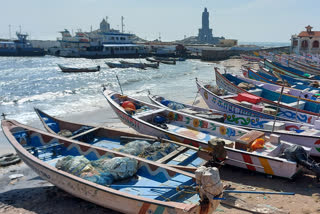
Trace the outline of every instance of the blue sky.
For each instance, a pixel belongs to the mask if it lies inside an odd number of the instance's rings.
[[[309,24],[316,30],[320,30],[320,15],[318,11],[320,7],[320,0],[314,0],[192,0],[70,0],[11,0],[1,2],[0,25],[0,38],[8,38],[9,32],[8,24],[12,25],[11,29],[12,35],[22,26],[22,31],[30,34],[32,39],[55,39],[60,36],[59,31],[64,29],[89,31],[91,26],[96,30],[103,17],[108,16],[112,28],[119,29],[121,21],[120,17],[124,15],[125,31],[134,33],[144,39],[153,40],[159,37],[159,32],[163,41],[169,41],[181,39],[185,36],[196,36],[201,25],[201,13],[206,6],[210,14],[210,26],[213,30],[214,36],[220,36],[245,42],[289,42],[290,36],[300,32]]]

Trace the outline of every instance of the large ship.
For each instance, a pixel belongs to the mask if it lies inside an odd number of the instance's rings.
[[[123,33],[117,30],[110,29],[110,25],[104,18],[100,25],[100,29],[94,31],[88,32],[83,32],[79,31],[73,37],[67,29],[60,32],[63,37],[56,39],[60,42],[60,47],[52,48],[48,50],[49,54],[65,57],[81,57],[88,58],[129,57],[138,57],[147,55],[149,51],[145,45],[134,43],[133,40],[134,35],[127,33]]]
[[[0,41],[0,56],[43,56],[46,54],[45,53],[44,49],[40,48],[36,48],[31,45],[27,40],[27,34],[22,34],[17,32],[16,34],[18,38],[18,40],[10,41]]]

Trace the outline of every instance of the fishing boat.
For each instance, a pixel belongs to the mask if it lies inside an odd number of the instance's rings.
[[[170,100],[161,96],[148,94],[148,97],[154,104],[165,107],[192,115],[207,119],[225,123],[227,124],[240,126],[245,129],[250,130],[254,130],[263,131],[268,136],[275,134],[280,136],[282,140],[295,144],[300,145],[311,148],[310,155],[320,157],[320,126],[318,130],[313,126],[304,124],[300,124],[296,122],[284,121],[274,121],[274,119],[257,118],[257,117],[248,116],[226,112],[218,111],[213,109],[203,108],[196,106],[178,102],[176,101]],[[272,130],[274,126],[274,130]]]
[[[303,71],[281,65],[281,64],[274,61],[267,60],[265,59],[263,65],[268,68],[275,72],[287,75],[294,78],[306,79],[313,80],[320,80],[320,76],[316,75],[311,75]]]
[[[162,61],[185,61],[186,59],[187,58],[179,57],[168,57],[154,56],[154,59]]]
[[[267,114],[272,117],[271,115],[279,117],[283,120],[289,120],[312,124],[314,124],[315,120],[318,120],[319,116],[320,105],[316,101],[306,100],[300,101],[295,97],[264,89],[254,86],[250,86],[251,89],[246,90],[238,86],[237,84],[240,84],[234,76],[230,74],[226,74],[224,75],[220,74],[217,68],[215,68],[216,83],[220,87],[234,94],[228,100],[235,102],[233,103],[245,105],[250,109],[255,109],[249,112],[252,113],[259,118],[259,115],[263,117]],[[277,101],[280,97],[281,94],[281,102],[277,103]],[[239,110],[237,106],[237,114]]]
[[[145,67],[145,64],[140,62],[141,63],[131,62],[122,60],[118,61],[122,64],[127,65],[131,67],[140,68],[141,69],[145,69],[146,65]]]
[[[240,56],[243,60],[251,62],[258,62],[262,60],[262,58],[254,56],[252,56],[244,54],[240,54]]]
[[[41,177],[59,188],[75,196],[107,208],[124,213],[130,213],[134,214],[139,213],[195,213],[199,214],[206,213],[212,213],[220,203],[216,198],[220,197],[223,190],[223,186],[220,180],[218,172],[216,168],[210,168],[202,167],[194,174],[189,173],[158,163],[126,154],[76,141],[41,131],[31,127],[20,124],[12,120],[2,120],[1,124],[5,135],[22,160]],[[204,173],[209,173],[210,176],[205,176]],[[204,178],[210,181],[204,183]],[[211,189],[209,185],[213,185]]]
[[[68,67],[58,64],[58,65],[62,72],[76,72],[74,73],[79,72],[95,72],[100,71],[100,66],[92,67],[82,68]]]
[[[162,60],[158,60],[154,58],[147,57],[146,60],[152,62],[161,63],[166,64],[170,64],[175,65],[176,63],[175,59],[174,61]]]
[[[267,83],[288,87],[291,89],[287,88],[293,92],[288,92],[289,94],[293,94],[296,96],[300,96],[300,95],[306,98],[312,99],[317,98],[313,95],[320,93],[319,88],[312,87],[312,85],[319,85],[315,83],[314,84],[306,81],[296,80],[293,78],[288,77],[290,76],[282,75],[280,74],[279,78],[260,72],[250,68],[247,68],[249,69],[243,71],[243,75],[247,78]]]
[[[39,48],[33,47],[33,45],[27,40],[28,34],[25,34],[19,33],[17,31],[16,35],[18,39],[13,41],[9,41],[11,40],[6,41],[0,40],[0,56],[17,56],[21,57],[30,56],[44,56],[46,53],[44,49],[43,48]]]
[[[288,83],[292,85],[296,85],[297,88],[301,86],[302,87],[306,86],[310,87],[310,89],[314,90],[314,88],[319,88],[318,85],[319,85],[319,81],[315,80],[305,79],[298,78],[294,78],[290,76],[284,74],[278,73],[269,69],[260,66],[260,69],[257,73],[262,76],[268,79],[272,79],[272,81],[276,81],[279,79]]]
[[[36,108],[34,109],[46,130],[53,134],[63,135],[71,139],[76,140],[92,145],[109,149],[114,149],[118,151],[125,151],[125,149],[132,152],[130,154],[138,156],[142,156],[150,160],[156,161],[156,162],[169,165],[175,168],[178,168],[182,170],[193,172],[199,167],[204,165],[208,162],[201,158],[203,152],[199,151],[196,147],[182,145],[177,142],[171,141],[164,139],[159,139],[163,144],[161,145],[158,138],[146,135],[132,133],[108,128],[70,122],[53,117]],[[158,151],[148,154],[144,153],[145,150],[153,151],[156,147]],[[69,132],[69,136],[65,134]],[[146,141],[144,142],[137,142],[139,141]]]
[[[316,75],[320,75],[320,68],[318,66],[314,66],[310,64],[301,62],[297,60],[291,59],[289,57],[287,67],[288,67],[305,72],[311,74]]]
[[[286,96],[291,96],[295,97],[300,100],[306,102],[315,101],[319,102],[320,100],[318,97],[319,90],[313,91],[309,91],[309,88],[304,88],[304,90],[301,90],[292,86],[281,84],[274,82],[270,81],[265,81],[266,79],[261,76],[251,69],[249,69],[248,72],[249,77],[255,77],[253,78],[249,78],[238,75],[234,76],[236,80],[241,82],[252,84],[258,88],[264,90],[268,93],[268,91],[279,92],[281,92],[282,87],[284,87],[283,94]],[[255,78],[259,79],[261,80],[256,80]],[[245,71],[244,74],[246,73]]]
[[[261,60],[259,63],[259,69],[260,67],[259,72],[269,75],[270,75],[274,77],[277,77],[277,75],[273,74],[273,73],[270,69],[264,68],[263,64],[264,66],[264,64]]]
[[[145,67],[146,67],[157,68],[155,69],[159,68],[159,64],[161,63],[157,62],[155,63],[144,63]]]
[[[191,145],[202,149],[206,149],[218,152],[212,148],[208,142],[215,141],[223,141],[227,156],[225,163],[231,165],[250,170],[277,176],[288,178],[292,178],[299,170],[301,166],[294,162],[281,157],[284,150],[295,147],[295,145],[283,141],[279,142],[275,137],[268,138],[263,132],[252,131],[250,132],[246,130],[214,121],[207,120],[194,116],[154,105],[126,96],[111,91],[105,90],[103,93],[112,108],[118,116],[121,121],[130,127],[141,133],[169,139]],[[258,142],[264,141],[265,143],[263,148],[251,150],[249,145],[254,146]],[[137,106],[135,111],[133,106],[129,107],[124,105],[124,104]],[[305,148],[306,153],[310,152],[310,148]]]
[[[104,62],[111,68],[134,68],[145,69],[145,68],[144,64],[143,67],[130,64],[115,63],[111,62]]]

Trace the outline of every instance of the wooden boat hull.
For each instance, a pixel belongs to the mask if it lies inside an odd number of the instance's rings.
[[[58,65],[62,72],[66,72],[75,73],[80,72],[78,73],[85,72],[95,72],[100,71],[100,66],[95,67],[91,68],[76,68],[66,67],[58,64]]]
[[[175,59],[174,61],[160,60],[155,59],[151,58],[146,58],[147,61],[160,63],[167,64],[175,65],[176,63]]]
[[[273,73],[269,71],[269,69],[262,68],[256,73],[263,77],[263,78],[267,80],[264,82],[268,82],[271,81],[276,84],[278,80],[281,80],[287,83],[291,86],[297,89],[310,91],[319,92],[319,88],[314,87],[310,86],[311,81],[310,80],[296,79],[292,77],[282,74],[278,73],[274,71],[274,73],[279,77],[276,77]],[[251,78],[255,79],[255,77],[253,76],[249,78]]]
[[[207,142],[213,138],[218,137],[233,141],[248,132],[242,129],[216,122],[210,121],[184,114],[175,111],[165,110],[159,107],[158,110],[163,116],[164,114],[178,122],[179,126],[170,130],[162,129],[147,122],[142,118],[148,115],[134,116],[129,115],[112,99],[117,99],[115,93],[107,91],[104,91],[104,95],[112,108],[123,123],[141,133],[169,139],[202,148],[207,149],[209,148]],[[299,168],[297,164],[280,158],[267,156],[260,154],[255,154],[245,151],[227,147],[225,147],[228,158],[226,161],[227,164],[254,171],[287,178],[291,178],[298,172]],[[189,128],[183,128],[185,127],[191,127]]]
[[[110,187],[97,184],[58,169],[51,165],[47,162],[39,159],[26,150],[22,145],[23,142],[18,142],[12,133],[19,132],[26,129],[31,139],[38,138],[37,143],[44,145],[49,145],[52,143],[57,143],[66,147],[68,151],[72,150],[80,155],[86,155],[91,153],[91,156],[101,157],[103,155],[110,155],[114,154],[121,157],[128,157],[136,159],[139,163],[139,167],[143,168],[144,172],[153,176],[166,172],[166,178],[171,178],[176,175],[186,176],[195,181],[195,175],[178,170],[174,170],[169,167],[149,161],[143,160],[142,159],[105,149],[101,149],[94,147],[89,147],[82,143],[73,141],[43,132],[20,124],[14,121],[6,121],[2,120],[2,128],[7,138],[23,161],[31,168],[42,178],[53,184],[59,188],[75,196],[99,205],[108,208],[121,212],[134,214],[139,213],[163,213],[167,214],[176,213],[195,213],[199,214],[206,213],[212,213],[214,209],[218,206],[219,201],[215,200],[214,204],[205,205],[195,204],[188,204],[171,201],[168,202],[150,198],[147,198],[122,191]]]
[[[251,56],[243,54],[240,55],[243,60],[251,62],[258,62],[262,60],[260,57]]]
[[[312,112],[301,110],[299,110],[280,104],[277,116],[281,120],[288,120],[301,122],[303,123],[314,124],[314,121],[318,119],[318,114]],[[247,91],[238,87],[232,83],[224,77],[216,70],[215,75],[216,73],[216,82],[218,86],[232,93],[236,94],[245,92],[248,93]],[[248,111],[248,109],[243,110],[243,108],[239,108],[239,106],[232,105],[232,106],[228,105],[227,106],[223,108],[229,111],[233,108],[236,108],[233,110],[231,110],[235,113],[248,115],[254,115],[257,117],[262,116],[260,117],[271,118],[269,119],[274,118],[274,116],[253,110]],[[262,99],[264,102],[272,105],[277,106],[277,103],[271,101],[263,98]],[[211,107],[210,104],[209,107],[214,109],[216,108]]]
[[[320,68],[314,67],[309,66],[304,64],[291,59],[289,59],[288,62],[288,66],[298,70],[300,70],[310,74],[319,75],[320,75]]]
[[[130,66],[128,67],[133,67],[142,69],[146,69],[144,68],[146,67],[144,63],[137,63],[129,62],[121,60],[120,59],[120,63],[123,64]]]
[[[309,79],[313,80],[313,78],[315,78],[314,80],[320,80],[320,78],[319,76],[315,76],[311,78],[308,78],[305,76],[304,75],[305,72],[292,68],[281,65],[279,63],[273,62],[269,60],[265,60],[264,63],[264,65],[268,68],[272,69],[272,70],[277,72],[278,73],[284,74],[294,78],[297,78],[305,80]]]
[[[159,68],[159,62],[155,63],[144,63],[145,67],[146,67],[157,68],[155,69]]]
[[[277,92],[281,90],[282,86],[276,83],[261,76],[255,72],[251,69],[248,69],[248,73],[247,74],[249,78],[244,78],[240,76],[236,77],[244,81],[265,89]],[[308,91],[303,91],[292,87],[288,87],[284,86],[284,91],[285,95],[289,95],[294,96],[298,98],[300,96],[302,101],[311,102],[317,101],[319,103],[320,99],[316,98],[315,93]],[[314,96],[316,100],[309,100],[313,98]]]
[[[132,68],[145,69],[145,68],[144,64],[143,66],[141,66],[130,64],[124,64],[118,63],[106,62],[107,65],[111,68]]]
[[[311,131],[305,133],[294,133],[293,134],[294,130],[299,130],[306,125],[294,122],[284,121],[276,121],[285,124],[285,130],[276,130],[273,132],[271,131],[269,125],[267,128],[265,123],[269,123],[274,121],[274,119],[268,119],[242,115],[232,113],[213,110],[192,106],[187,104],[179,103],[187,108],[197,112],[206,112],[211,111],[216,114],[224,115],[224,123],[232,125],[240,126],[245,129],[250,130],[256,130],[265,132],[267,136],[274,134],[280,135],[282,140],[295,144],[311,148],[310,155],[320,157],[320,131],[312,129]],[[156,95],[151,97],[149,94],[149,99],[154,103],[160,106],[167,107],[159,102],[156,98],[155,100]],[[200,88],[200,93],[204,89]],[[310,129],[314,127],[310,126]],[[291,133],[287,132],[291,130]]]

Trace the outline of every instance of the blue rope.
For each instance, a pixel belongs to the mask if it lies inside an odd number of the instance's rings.
[[[246,191],[230,190],[224,190],[224,193],[242,193],[257,194],[271,194],[286,195],[295,195],[295,193],[293,192],[271,192],[255,191]]]

